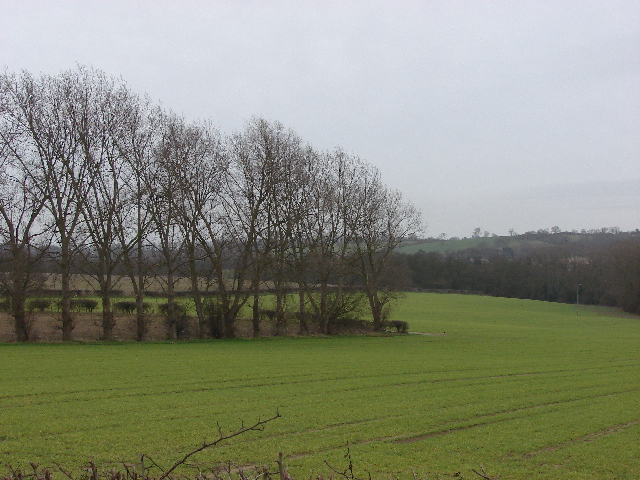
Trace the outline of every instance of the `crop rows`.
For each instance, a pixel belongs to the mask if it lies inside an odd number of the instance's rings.
[[[281,450],[291,470],[299,479],[327,469],[325,462],[344,468],[347,445],[360,474],[370,470],[374,476],[407,474],[411,466],[424,476],[430,471],[442,476],[484,465],[490,473],[507,478],[637,478],[640,464],[636,457],[640,415],[637,400],[640,395],[639,357],[640,323],[637,318],[611,315],[607,312],[583,310],[576,316],[575,307],[518,300],[411,294],[397,312],[397,317],[409,321],[412,330],[440,335],[404,335],[384,337],[285,338],[209,342],[126,344],[5,345],[1,347],[0,392],[0,461],[16,464],[32,460],[49,466],[54,460],[74,466],[92,458],[102,466],[122,461],[136,462],[142,452],[169,464],[191,448],[218,435],[218,424],[226,431],[278,412],[283,416],[261,432],[249,434],[215,450],[202,452],[194,461],[204,465],[228,459],[238,463],[273,463]]]

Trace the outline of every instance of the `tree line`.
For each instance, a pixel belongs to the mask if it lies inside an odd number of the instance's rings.
[[[629,313],[640,314],[640,232],[621,232],[617,229],[603,229],[583,234],[550,234],[546,231],[532,232],[519,236],[523,239],[540,241],[545,246],[525,248],[521,251],[515,251],[510,246],[480,247],[456,251],[446,254],[423,252],[400,256],[398,260],[410,274],[412,287],[420,289],[465,291],[495,296],[557,302],[612,306],[618,307]]]
[[[63,340],[73,339],[72,275],[79,272],[94,279],[102,308],[102,338],[111,339],[115,323],[112,301],[119,282],[129,281],[136,299],[136,338],[143,340],[146,326],[144,299],[151,279],[161,280],[167,300],[167,320],[177,326],[180,314],[176,288],[178,278],[189,278],[200,337],[234,337],[234,325],[243,306],[251,305],[255,332],[260,332],[260,294],[267,286],[276,299],[271,314],[277,328],[286,326],[286,303],[296,298],[296,316],[303,333],[312,319],[324,333],[335,318],[352,314],[362,300],[369,308],[375,329],[382,328],[385,314],[395,296],[391,256],[399,241],[421,229],[420,213],[397,192],[384,184],[376,167],[343,150],[318,151],[280,123],[252,117],[241,131],[224,135],[209,121],[189,121],[133,92],[125,82],[92,68],[82,66],[58,75],[35,76],[28,72],[0,74],[0,282],[11,308],[17,339],[27,341],[31,330],[25,301],[42,285],[43,273],[57,272],[61,280],[60,320]]]

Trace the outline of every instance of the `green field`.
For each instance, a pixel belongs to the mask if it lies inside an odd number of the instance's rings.
[[[507,247],[516,252],[529,251],[537,249],[560,245],[576,244],[593,242],[598,235],[586,234],[576,234],[561,233],[557,234],[539,234],[507,236],[496,236],[442,240],[406,241],[397,248],[397,252],[405,254],[414,254],[420,252],[428,253],[433,252],[439,253],[444,255],[469,249],[500,250]],[[612,238],[606,234],[602,234],[599,239],[604,240]],[[631,238],[627,235],[623,234],[627,238]]]
[[[577,315],[575,306],[485,297],[410,293],[393,317],[409,321],[411,331],[436,334],[380,337],[272,338],[181,343],[61,344],[0,345],[0,462],[17,466],[32,460],[43,465],[79,466],[92,458],[101,465],[136,461],[143,452],[165,466],[205,440],[216,438],[218,422],[226,432],[279,411],[282,417],[267,425],[263,432],[246,434],[225,446],[203,452],[193,460],[204,465],[228,459],[239,464],[255,462],[273,467],[279,451],[284,452],[291,472],[302,480],[316,473],[330,474],[324,460],[342,469],[348,464],[344,457],[348,442],[357,475],[384,479],[394,475],[411,478],[411,468],[422,478],[442,478],[461,471],[465,478],[478,478],[471,470],[482,464],[488,473],[506,479],[632,479],[640,478],[640,318],[621,316],[612,311],[584,308]]]

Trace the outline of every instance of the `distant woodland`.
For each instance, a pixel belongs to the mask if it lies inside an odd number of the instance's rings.
[[[562,232],[556,228],[507,237],[475,236],[470,239],[407,241],[397,251],[406,252],[398,256],[398,261],[406,271],[412,288],[442,291],[463,291],[498,296],[568,303],[614,306],[630,313],[640,314],[640,231],[622,232],[616,228],[606,228],[579,232]]]

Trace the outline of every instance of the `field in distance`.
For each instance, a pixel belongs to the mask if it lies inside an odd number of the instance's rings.
[[[341,470],[347,467],[345,456],[348,443],[357,476],[365,478],[368,470],[374,478],[411,477],[411,468],[422,478],[442,478],[460,472],[466,478],[475,478],[471,470],[483,464],[488,474],[506,479],[637,479],[640,474],[638,443],[640,436],[640,319],[607,310],[522,300],[457,295],[409,294],[393,317],[410,323],[410,330],[427,335],[318,338],[271,338],[175,343],[51,344],[4,344],[0,348],[0,463],[26,467],[29,460],[48,467],[55,462],[72,469],[92,459],[104,466],[118,466],[120,461],[135,463],[143,452],[165,467],[202,442],[217,437],[217,423],[227,432],[279,411],[282,417],[267,425],[263,432],[247,434],[222,447],[203,452],[192,460],[203,466],[229,460],[238,464],[255,463],[273,465],[281,450],[291,471],[298,479],[329,472],[325,461]]]

